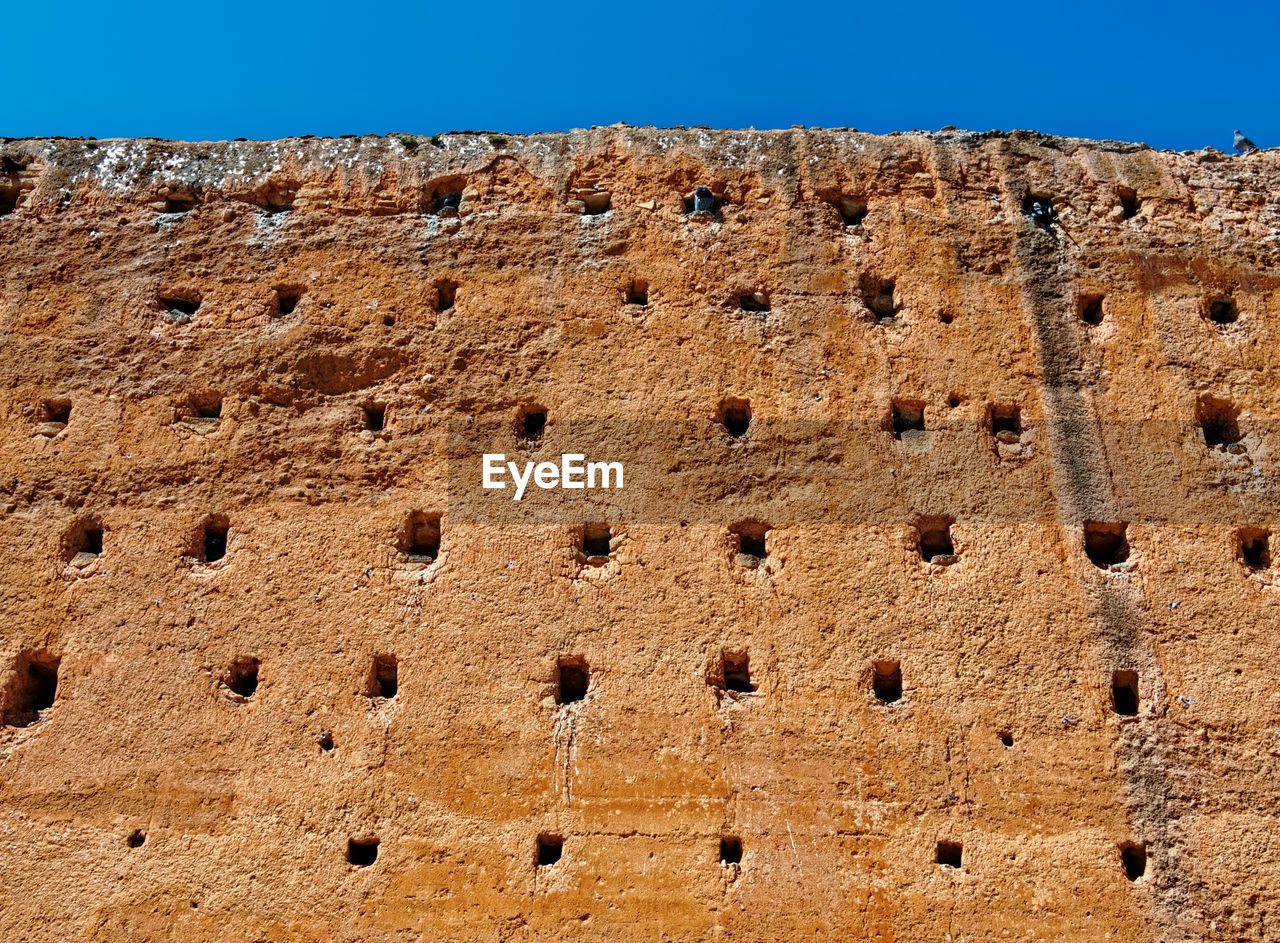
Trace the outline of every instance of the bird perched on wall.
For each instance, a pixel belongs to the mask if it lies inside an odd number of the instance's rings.
[[[1248,154],[1256,152],[1261,149],[1238,129],[1234,131],[1233,147],[1236,151],[1242,154]]]
[[[1051,233],[1055,223],[1073,244],[1079,247],[1078,243],[1062,223],[1051,199],[1047,197],[1028,197],[1024,205],[1024,210],[1038,226]]]
[[[711,213],[714,209],[715,199],[711,190],[704,186],[699,186],[694,190],[693,212],[704,212]]]

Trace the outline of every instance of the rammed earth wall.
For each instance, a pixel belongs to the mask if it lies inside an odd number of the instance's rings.
[[[1280,938],[1276,545],[1280,164],[1271,152],[1241,158],[1013,133],[872,136],[849,131],[726,132],[616,128],[522,138],[474,134],[253,143],[49,140],[0,141],[0,887],[0,937],[16,940],[1011,940],[1236,941]],[[483,489],[483,454],[536,463],[575,453],[626,467],[621,490]],[[691,214],[696,186],[712,190],[713,212]]]

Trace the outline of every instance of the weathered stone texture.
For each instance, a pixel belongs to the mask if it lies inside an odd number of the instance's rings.
[[[0,141],[0,712],[0,936],[8,940],[1200,940],[1280,940],[1280,703],[1275,585],[1277,351],[1280,164],[1273,152],[1238,158],[1022,134],[867,135],[843,131],[717,132],[618,128],[500,139],[478,134],[251,143]],[[523,462],[577,452],[626,466],[622,491],[483,491],[479,458],[487,450]],[[685,200],[702,183],[718,197],[713,216],[687,216]],[[1062,225],[1038,225],[1027,212],[1036,197],[1052,199]],[[607,554],[581,546],[588,524],[609,524]],[[563,840],[559,861],[538,865],[539,835]],[[586,671],[586,697],[563,705],[576,669]],[[722,863],[722,837],[741,841],[741,865]]]

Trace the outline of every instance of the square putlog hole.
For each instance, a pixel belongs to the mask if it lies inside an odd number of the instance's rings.
[[[236,659],[225,669],[219,682],[225,690],[239,699],[248,700],[256,693],[259,683],[260,659],[250,656],[244,656]]]
[[[867,277],[863,279],[861,292],[863,304],[879,323],[894,319],[899,311],[899,307],[895,300],[896,285],[894,281]]]
[[[1212,323],[1223,326],[1234,323],[1239,319],[1238,305],[1230,296],[1221,296],[1210,301],[1205,310],[1205,317]]]
[[[1240,529],[1237,535],[1237,542],[1239,558],[1247,568],[1257,571],[1267,569],[1271,566],[1271,557],[1269,544],[1270,538],[1269,530],[1263,528],[1251,527]]]
[[[372,699],[392,700],[398,695],[398,660],[395,655],[383,654],[374,657],[366,683],[366,695]]]
[[[362,408],[365,429],[374,432],[380,432],[385,430],[386,420],[386,408],[384,404],[378,403],[371,403]]]
[[[1122,867],[1127,879],[1134,883],[1145,876],[1147,868],[1147,853],[1144,843],[1126,842],[1119,845],[1119,849]]]
[[[590,564],[600,564],[608,562],[611,551],[612,535],[611,528],[608,524],[600,523],[592,523],[584,526],[582,534],[581,552]]]
[[[435,297],[435,311],[442,312],[452,309],[456,302],[457,291],[459,287],[457,282],[448,279],[444,279],[435,283],[434,289]]]
[[[535,859],[538,867],[552,867],[562,860],[563,848],[563,837],[553,834],[540,834],[536,839]]]
[[[198,540],[197,559],[204,563],[214,563],[224,559],[227,553],[229,537],[229,521],[224,515],[209,515],[201,525]]]
[[[1015,405],[993,405],[991,409],[990,418],[991,433],[996,440],[1003,444],[1015,444],[1019,442],[1023,431],[1022,421],[1020,408]]]
[[[879,661],[874,664],[872,684],[873,694],[877,701],[886,704],[891,704],[899,701],[902,697],[903,685],[902,674],[899,661]]]
[[[939,840],[936,846],[935,860],[938,865],[958,869],[962,866],[963,847],[961,843],[953,841]]]
[[[399,550],[407,557],[409,563],[433,563],[439,557],[442,527],[442,514],[416,511],[408,516],[401,534]]]
[[[536,446],[541,440],[546,429],[547,421],[547,408],[537,404],[530,404],[521,407],[517,412],[514,431],[517,439],[527,446]]]
[[[1137,672],[1129,670],[1118,670],[1113,673],[1112,684],[1112,703],[1115,714],[1123,716],[1136,716],[1138,712],[1139,698],[1139,691],[1138,687],[1139,677]]]
[[[379,839],[370,837],[363,838],[350,838],[347,845],[346,860],[352,865],[358,867],[366,867],[374,864],[378,857]]]
[[[752,681],[750,668],[749,655],[747,651],[729,652],[722,652],[721,665],[721,676],[723,689],[731,692],[743,694],[756,692],[756,686]]]
[[[60,658],[45,651],[28,650],[18,654],[0,693],[0,704],[3,708],[3,724],[8,727],[25,728],[39,720],[41,713],[53,707],[57,693]]]
[[[916,525],[916,530],[918,535],[917,548],[922,559],[928,563],[945,566],[956,562],[957,558],[951,533],[952,518],[943,516],[920,518]]]
[[[770,529],[768,525],[755,521],[744,521],[731,525],[729,530],[735,553],[735,562],[740,566],[751,568],[758,567],[767,557],[767,536]]]
[[[752,412],[749,400],[729,397],[723,400],[720,405],[717,418],[731,439],[737,439],[746,435],[752,422]]]
[[[1103,570],[1123,563],[1129,559],[1129,546],[1127,542],[1127,523],[1117,522],[1108,523],[1091,521],[1084,524],[1084,541],[1086,554],[1093,564]]]
[[[644,306],[648,304],[649,292],[649,287],[648,282],[642,279],[634,279],[629,283],[626,293],[626,301],[627,305]]]
[[[913,434],[921,434],[925,432],[924,405],[921,401],[907,400],[894,400],[891,406],[891,428],[896,440],[901,440],[912,437]]]
[[[583,701],[587,695],[590,683],[590,670],[587,662],[582,656],[563,656],[558,659],[556,667],[555,690],[555,702],[560,705]]]
[[[1083,323],[1090,326],[1098,326],[1104,319],[1104,295],[1083,295],[1078,299],[1077,306],[1078,316]]]
[[[1239,409],[1226,400],[1206,396],[1200,398],[1197,404],[1196,415],[1205,444],[1208,448],[1226,451],[1237,454],[1244,454],[1245,448],[1241,443],[1242,435],[1238,423]]]
[[[723,865],[740,866],[743,858],[743,848],[741,838],[734,836],[722,836],[720,840],[720,860]]]
[[[70,399],[51,399],[44,402],[40,411],[40,418],[42,423],[55,424],[63,426],[69,423],[72,404]]]

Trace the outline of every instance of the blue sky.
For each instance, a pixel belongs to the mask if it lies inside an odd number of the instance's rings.
[[[15,3],[7,11],[0,135],[158,136],[192,139],[464,130],[527,132],[616,123],[726,127],[846,126],[878,132],[958,126],[975,130],[1025,128],[1088,137],[1144,141],[1160,148],[1230,147],[1232,129],[1240,127],[1263,147],[1280,144],[1279,8],[1260,2],[1104,2],[1073,0],[944,4],[885,0],[872,4],[655,2],[643,4],[417,3],[247,2],[73,3]]]

